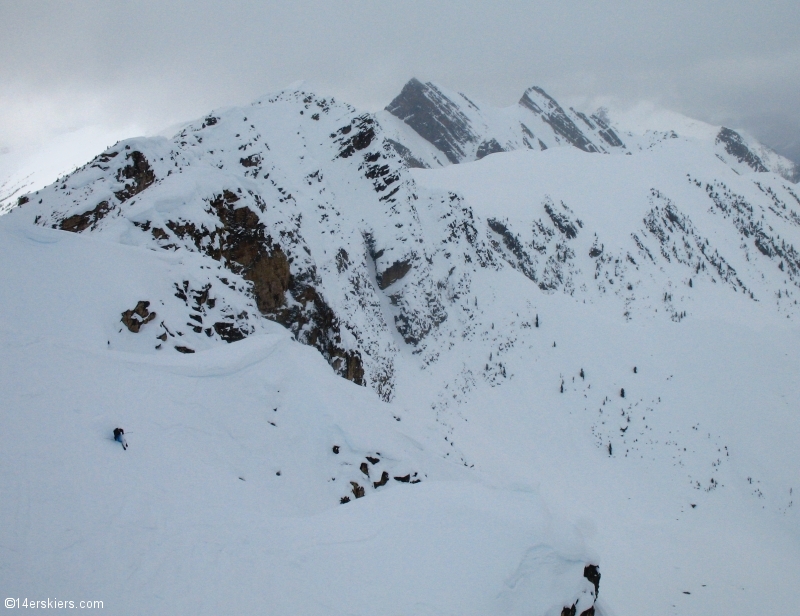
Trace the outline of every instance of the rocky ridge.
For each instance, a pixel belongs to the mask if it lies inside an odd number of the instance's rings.
[[[479,270],[517,269],[543,292],[595,297],[595,293],[616,295],[626,319],[663,307],[674,321],[686,317],[693,291],[674,300],[674,289],[705,277],[759,301],[772,294],[788,317],[795,317],[799,267],[795,241],[779,231],[800,226],[800,201],[790,185],[753,180],[758,196],[740,194],[715,178],[687,176],[687,182],[729,226],[749,271],[731,265],[730,252],[714,246],[692,223],[692,215],[668,197],[668,187],[652,187],[647,212],[624,246],[611,246],[570,208],[569,199],[547,193],[523,220],[480,214],[457,192],[421,188],[410,171],[432,157],[420,149],[419,136],[452,162],[474,160],[489,152],[566,147],[594,156],[609,152],[632,153],[604,118],[563,108],[540,88],[529,88],[513,111],[516,134],[490,127],[489,114],[461,94],[457,101],[435,85],[412,80],[386,109],[407,128],[404,134],[383,115],[364,114],[349,105],[302,91],[287,91],[256,101],[252,106],[210,115],[185,127],[172,139],[135,139],[117,144],[56,184],[23,198],[15,215],[30,217],[35,224],[161,250],[200,255],[204,260],[202,279],[195,274],[174,281],[173,297],[138,298],[154,305],[175,304],[181,317],[138,324],[135,332],[122,316],[129,333],[151,337],[154,350],[170,346],[195,352],[218,342],[235,342],[257,331],[263,318],[283,324],[301,342],[315,347],[341,376],[374,389],[384,400],[391,400],[395,385],[394,364],[402,346],[410,347],[425,365],[437,359],[443,339],[469,339],[481,318],[470,286]],[[768,170],[737,133],[723,128],[716,143],[736,163],[761,174]],[[786,274],[788,286],[772,289],[760,279],[764,267]],[[681,282],[663,268],[671,262],[685,267]],[[674,133],[650,146],[679,139]]]
[[[532,87],[525,92],[516,106],[501,110],[477,105],[465,95],[448,93],[437,85],[412,79],[404,87],[401,92],[386,108],[386,112],[405,123],[443,155],[449,163],[461,163],[480,159],[492,153],[522,149],[544,150],[550,147],[571,146],[587,152],[608,152],[615,149],[626,150],[625,145],[610,126],[596,115],[589,116],[573,109],[565,110],[540,87]],[[441,164],[441,159],[433,155],[432,164]],[[425,155],[414,155],[415,160],[426,160]],[[404,143],[403,148],[414,151]]]

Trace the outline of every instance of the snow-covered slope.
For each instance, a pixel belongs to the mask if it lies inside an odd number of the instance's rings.
[[[169,138],[122,141],[56,184],[29,195],[0,221],[3,256],[0,326],[4,387],[10,402],[2,417],[4,529],[0,581],[25,593],[49,592],[35,580],[51,580],[56,592],[91,591],[91,580],[102,570],[97,589],[114,596],[120,613],[219,613],[223,588],[234,588],[241,609],[289,613],[743,614],[791,610],[800,544],[793,490],[800,482],[800,465],[792,452],[800,431],[797,370],[800,267],[800,197],[786,178],[751,164],[732,135],[718,143],[696,134],[615,132],[605,119],[582,116],[533,88],[513,110],[489,110],[413,81],[385,111],[373,115],[303,90],[285,90],[246,107],[212,113]],[[124,426],[131,446],[125,454],[108,436],[116,425]],[[603,575],[603,597],[595,603],[597,564]]]
[[[387,613],[390,607],[408,613],[525,613],[526,606],[551,611],[565,603],[592,606],[594,587],[583,575],[589,555],[578,534],[556,520],[534,491],[496,489],[430,453],[432,436],[392,417],[393,410],[368,391],[337,378],[314,350],[294,343],[283,327],[268,324],[262,335],[192,356],[173,354],[155,357],[121,351],[106,344],[102,315],[122,297],[147,290],[177,264],[174,257],[44,229],[1,233],[4,264],[23,253],[32,264],[24,270],[3,268],[2,381],[2,550],[0,577],[5,594],[31,599],[102,600],[110,613],[209,614],[237,611],[294,614]],[[110,427],[125,425],[129,448],[125,453],[109,436]],[[370,498],[338,507],[361,488]]]

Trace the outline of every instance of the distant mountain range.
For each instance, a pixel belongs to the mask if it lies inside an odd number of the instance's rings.
[[[403,142],[397,152],[409,158],[409,165],[432,166],[478,160],[491,153],[524,149],[542,150],[560,146],[572,146],[589,153],[628,153],[652,144],[652,136],[644,140],[639,136],[621,134],[611,126],[611,121],[603,111],[588,115],[572,108],[565,109],[540,87],[529,88],[515,106],[501,109],[478,105],[463,94],[448,93],[437,85],[412,79],[386,108],[387,112],[401,120],[436,150],[422,149],[416,154]],[[772,171],[793,182],[800,180],[800,169],[791,161],[778,155],[759,143],[725,127],[720,127],[712,143],[715,153],[736,169],[747,169],[759,172]],[[669,138],[673,133],[665,133],[660,138]]]

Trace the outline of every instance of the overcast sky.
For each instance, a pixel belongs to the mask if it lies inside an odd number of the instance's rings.
[[[23,144],[40,144],[69,132],[90,131],[119,135],[157,132],[171,124],[198,116],[217,106],[241,104],[302,78],[316,84],[320,90],[372,111],[386,105],[411,76],[436,82],[492,104],[512,105],[530,85],[540,85],[562,102],[588,106],[609,98],[622,106],[645,100],[708,122],[746,129],[776,150],[800,162],[800,0],[652,1],[645,0],[591,1],[297,0],[277,2],[262,0],[0,0],[0,149],[12,156]]]

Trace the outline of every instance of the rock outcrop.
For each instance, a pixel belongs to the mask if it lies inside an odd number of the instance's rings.
[[[735,158],[738,162],[746,165],[756,172],[767,172],[768,170],[759,157],[749,149],[739,133],[722,126],[716,138],[716,143],[724,146],[726,152]]]
[[[134,333],[139,333],[140,329],[146,324],[154,320],[157,316],[155,312],[150,312],[148,309],[150,305],[150,301],[139,301],[134,309],[123,311],[121,320],[128,330]]]

